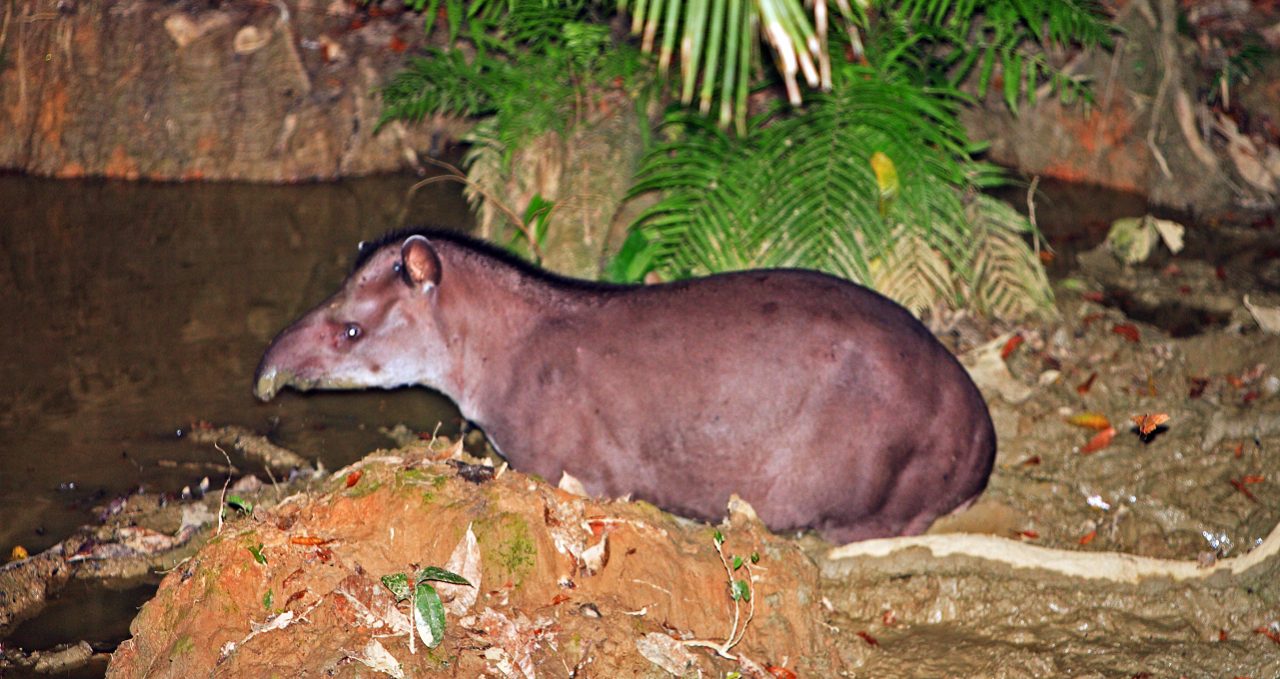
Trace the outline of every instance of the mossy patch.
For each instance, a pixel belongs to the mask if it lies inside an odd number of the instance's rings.
[[[435,499],[436,491],[440,490],[448,482],[448,476],[441,474],[434,474],[418,469],[404,469],[396,472],[395,483],[398,491],[424,489],[421,493],[423,504],[431,504]]]
[[[189,654],[195,649],[194,641],[190,635],[184,635],[175,640],[171,646],[168,654],[170,658],[174,658]]]
[[[374,480],[370,480],[362,483],[358,483],[354,486],[344,491],[343,496],[350,498],[360,498],[372,494],[381,488],[383,484],[382,481]]]
[[[538,551],[529,526],[524,517],[509,511],[475,522],[474,527],[485,570],[492,568],[498,572],[485,574],[486,581],[509,581],[518,586],[522,583],[523,578],[535,565]]]

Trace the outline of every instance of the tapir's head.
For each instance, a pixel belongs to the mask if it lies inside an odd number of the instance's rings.
[[[390,388],[412,384],[436,386],[446,366],[444,342],[439,329],[439,289],[442,267],[440,255],[430,241],[421,235],[413,235],[379,247],[358,268],[335,295],[285,329],[273,341],[259,364],[255,378],[255,396],[266,401],[287,385],[299,390],[317,389]]]

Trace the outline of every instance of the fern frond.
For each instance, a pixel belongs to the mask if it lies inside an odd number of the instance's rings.
[[[968,207],[967,212],[974,229],[975,248],[972,265],[972,273],[962,284],[970,306],[981,312],[1002,318],[1017,319],[1032,315],[1053,313],[1053,293],[1044,270],[1026,240],[1039,238],[1028,220],[1006,204],[988,196],[978,194]]]
[[[893,246],[884,256],[873,263],[872,268],[871,286],[887,296],[897,301],[918,317],[926,310],[942,304],[954,306],[957,300],[955,280],[950,262],[943,254],[931,246],[918,230],[910,229],[900,225],[896,230]]]
[[[972,245],[958,191],[985,170],[963,159],[967,145],[954,117],[954,103],[944,96],[930,96],[906,84],[886,82],[866,68],[837,74],[837,91],[816,97],[807,115],[778,120],[736,140],[692,116],[674,116],[668,123],[683,130],[679,141],[655,147],[644,159],[633,193],[661,191],[664,198],[640,216],[636,224],[655,249],[653,264],[665,277],[751,267],[803,267],[821,269],[856,281],[872,282],[871,261],[885,257],[907,236],[917,239],[948,262],[948,270],[967,271]],[[896,197],[884,216],[880,214],[877,181],[869,160],[877,151],[891,158],[901,179]],[[954,297],[945,284],[937,284],[942,296]],[[899,224],[906,225],[903,233],[894,232]]]

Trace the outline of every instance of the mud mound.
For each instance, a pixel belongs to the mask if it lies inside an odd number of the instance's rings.
[[[739,602],[739,626],[754,605],[754,615],[729,660],[685,640],[725,641],[736,618],[726,568],[716,549],[715,528],[675,519],[644,503],[598,502],[567,493],[510,470],[489,481],[468,468],[436,460],[426,446],[373,455],[334,477],[325,491],[297,496],[229,525],[196,556],[169,574],[132,624],[133,637],[115,653],[108,676],[350,676],[376,669],[389,676],[412,676],[438,670],[451,676],[665,676],[662,669],[719,676],[730,670],[761,674],[769,665],[819,677],[837,672],[839,664],[821,627],[816,566],[795,543],[775,537],[755,521],[739,518],[723,528],[725,556],[759,554],[759,562],[734,574],[752,573],[753,602]],[[398,604],[380,576],[449,564],[469,576],[475,588],[440,585],[448,615],[442,644],[430,650],[419,637],[411,645],[408,603]]]

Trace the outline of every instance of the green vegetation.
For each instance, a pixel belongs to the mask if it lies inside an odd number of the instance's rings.
[[[433,581],[472,586],[466,579],[456,573],[433,566],[421,570],[410,580],[409,574],[401,572],[382,576],[381,581],[392,593],[398,602],[407,599],[411,600],[413,623],[412,627],[428,648],[435,648],[442,642],[446,623],[443,603],[436,589],[428,582]]]
[[[512,153],[550,134],[563,135],[583,120],[597,98],[617,89],[642,100],[651,81],[705,114],[718,104],[716,121],[683,107],[670,111],[638,174],[631,196],[654,192],[661,199],[638,218],[605,274],[614,280],[637,281],[652,273],[666,279],[748,267],[793,266],[824,270],[879,289],[915,310],[963,305],[1004,317],[1049,310],[1052,295],[1034,250],[1037,233],[1022,217],[979,192],[1002,179],[997,169],[972,159],[981,146],[969,142],[957,118],[962,107],[994,91],[1013,112],[1045,90],[1071,98],[1088,96],[1086,84],[1065,74],[1051,57],[1071,46],[1106,46],[1111,30],[1090,1],[1028,3],[1020,1],[904,0],[805,5],[798,0],[620,0],[640,45],[612,39],[605,26],[609,9],[585,0],[405,0],[425,12],[428,31],[441,9],[451,37],[465,36],[467,46],[415,60],[384,92],[384,120],[418,120],[430,112],[480,116],[466,162],[472,198],[492,200],[512,176]],[[503,209],[525,240],[516,243],[536,259],[552,210],[543,201]],[[681,74],[671,84],[662,80],[677,56]],[[762,60],[761,43],[768,46],[773,65]]]
[[[682,642],[687,646],[710,648],[723,658],[735,659],[732,649],[739,644],[745,635],[747,628],[754,617],[755,607],[752,567],[760,562],[760,555],[754,551],[747,559],[736,555],[730,557],[725,554],[723,547],[725,538],[719,530],[713,532],[713,543],[726,574],[729,596],[733,603],[734,609],[732,621],[725,640],[721,642],[694,639]],[[745,617],[742,614],[741,605],[749,604]],[[743,574],[742,578],[736,577],[739,572]]]

